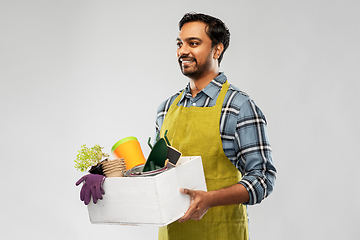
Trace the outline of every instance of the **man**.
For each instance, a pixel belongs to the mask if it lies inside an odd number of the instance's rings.
[[[245,205],[251,205],[259,203],[272,192],[276,176],[276,170],[273,164],[271,149],[268,141],[265,117],[261,111],[247,95],[228,83],[225,75],[219,71],[219,65],[229,44],[230,36],[229,30],[221,20],[204,14],[188,13],[179,22],[179,35],[177,39],[177,56],[182,73],[189,78],[189,83],[184,90],[172,96],[159,106],[156,123],[156,131],[162,138],[168,129],[167,136],[172,146],[178,149],[185,156],[198,156],[202,157],[208,192],[185,189],[180,189],[182,193],[190,196],[191,204],[185,215],[176,222],[159,229],[159,239],[248,239],[248,223]]]

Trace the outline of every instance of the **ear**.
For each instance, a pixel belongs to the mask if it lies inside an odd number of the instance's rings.
[[[224,47],[222,43],[220,43],[214,46],[214,52],[213,57],[214,59],[218,59],[223,51],[224,49]]]

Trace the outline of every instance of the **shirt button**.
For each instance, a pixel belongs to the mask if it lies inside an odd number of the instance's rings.
[[[192,106],[196,106],[196,103],[192,103]]]

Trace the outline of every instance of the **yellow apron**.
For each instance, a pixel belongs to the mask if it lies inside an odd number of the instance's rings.
[[[178,96],[170,107],[168,112],[165,118],[159,136],[164,137],[165,130],[168,130],[167,136],[172,146],[182,152],[183,156],[201,156],[202,158],[208,192],[233,185],[239,182],[241,178],[241,174],[226,156],[223,150],[219,129],[220,118],[223,102],[230,83],[226,82],[223,86],[218,98],[215,106],[211,107],[189,107],[177,106],[182,94]],[[159,240],[199,240],[203,239],[212,240],[248,240],[248,226],[246,208],[243,204],[233,204],[235,205],[218,206],[210,208],[203,218],[199,221],[189,220],[183,223],[175,222],[159,229]]]

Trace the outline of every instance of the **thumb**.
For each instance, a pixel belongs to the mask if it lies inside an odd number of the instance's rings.
[[[184,188],[180,188],[179,191],[183,194],[191,195],[191,190]]]
[[[76,183],[76,187],[77,186],[83,182],[85,178],[85,176],[81,177]]]

